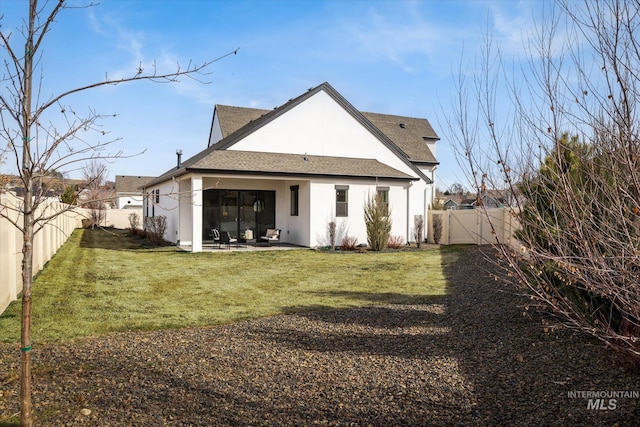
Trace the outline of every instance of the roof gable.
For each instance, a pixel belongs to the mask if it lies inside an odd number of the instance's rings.
[[[368,117],[356,109],[330,85],[326,82],[313,88],[273,110],[264,110],[222,107],[218,112],[218,118],[221,122],[220,127],[224,128],[222,140],[211,146],[221,150],[234,149],[232,147],[242,141],[246,141],[250,136],[323,91],[354,120],[371,135],[381,143],[416,174],[429,183],[429,178],[411,162],[438,164],[424,139],[422,133],[432,142],[439,139],[426,119],[415,119],[369,113]],[[407,132],[396,132],[393,136],[397,143],[371,121],[369,117],[384,127],[390,118],[394,118],[394,122],[401,118],[403,122],[411,123],[411,127],[406,128]],[[326,154],[322,152],[315,152],[321,144],[316,144],[313,148],[309,148],[303,152],[311,151],[315,154]],[[236,127],[242,122],[237,117],[247,118],[254,118],[242,126]],[[262,151],[263,147],[251,147],[243,146],[236,149],[246,149]],[[227,124],[222,123],[224,115],[230,119]],[[345,147],[347,141],[338,142],[331,141]],[[412,136],[414,141],[407,141],[407,136]],[[304,142],[304,134],[297,138]],[[231,119],[232,113],[238,114],[236,118]],[[269,147],[264,147],[264,151],[268,151]],[[386,125],[390,130],[392,125]],[[230,133],[225,136],[225,130]]]
[[[156,179],[153,183],[192,171],[243,171],[247,173],[276,173],[282,170],[285,161],[297,161],[301,156],[316,159],[322,170],[311,171],[306,168],[306,174],[326,174],[331,175],[350,162],[361,167],[369,162],[370,174],[361,176],[384,176],[408,179],[421,179],[430,184],[430,179],[417,164],[438,164],[428,145],[439,139],[426,119],[420,119],[371,113],[361,113],[356,109],[330,85],[325,82],[272,110],[216,105],[210,138],[209,147]],[[228,154],[227,163],[219,163],[225,156],[218,151],[239,152],[243,155]],[[273,162],[264,170],[259,170],[259,162]],[[359,176],[351,174],[348,169],[342,171],[343,176]],[[248,163],[243,163],[243,159],[253,159]],[[336,159],[332,163],[325,159]],[[288,171],[294,173],[305,171]]]

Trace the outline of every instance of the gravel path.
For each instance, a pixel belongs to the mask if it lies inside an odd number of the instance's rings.
[[[489,265],[475,247],[448,272],[454,292],[424,305],[398,305],[284,315],[219,327],[146,333],[122,333],[60,345],[37,345],[34,350],[34,402],[37,425],[146,426],[352,425],[363,426],[436,425],[636,425],[640,416],[640,398],[617,397],[614,410],[587,409],[589,398],[568,396],[574,391],[640,391],[640,373],[621,367],[612,353],[590,339],[564,331],[545,335],[538,316],[522,315],[521,298],[511,293],[508,287],[492,279],[482,266]],[[0,344],[0,422],[18,411],[18,366],[19,346]]]

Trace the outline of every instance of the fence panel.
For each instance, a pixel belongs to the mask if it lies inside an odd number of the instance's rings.
[[[137,213],[139,221],[138,228],[142,228],[142,208],[136,209],[130,208],[128,209],[112,209],[106,210],[105,221],[104,223],[106,226],[121,229],[126,229],[130,227],[129,216],[133,213]]]
[[[49,215],[57,212],[61,212],[58,216],[45,225],[43,229],[34,236],[34,275],[48,262],[76,228],[80,227],[84,214],[81,209],[63,212],[62,211],[68,207],[60,202],[53,201],[44,205],[39,209],[38,214],[44,213]],[[16,300],[22,289],[21,271],[22,253],[22,234],[6,219],[0,217],[0,314],[4,311],[12,301]],[[5,206],[19,207],[21,200],[10,193],[0,194],[0,209],[13,220],[20,221],[20,216],[16,213]]]
[[[433,220],[434,216],[440,215],[443,221],[441,244],[492,244],[498,242],[512,245],[515,241],[514,234],[517,227],[517,223],[508,209],[499,208],[485,210],[479,209],[438,211],[429,211],[429,222],[428,222],[430,242],[433,242]]]

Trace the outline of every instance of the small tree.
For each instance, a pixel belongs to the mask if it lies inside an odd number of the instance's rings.
[[[77,193],[72,185],[67,185],[63,193],[60,197],[60,201],[69,205],[76,205],[77,203]]]
[[[414,218],[414,238],[416,242],[417,247],[420,248],[422,243],[424,230],[424,220],[422,215],[415,215]]]
[[[0,137],[8,146],[4,153],[17,168],[17,174],[25,193],[19,206],[5,205],[0,210],[0,216],[9,221],[22,235],[22,266],[21,385],[21,406],[20,421],[23,426],[31,426],[33,422],[31,398],[31,326],[34,237],[47,223],[65,211],[61,209],[52,214],[43,208],[48,203],[47,184],[52,173],[95,159],[115,159],[124,157],[120,151],[110,152],[106,147],[117,140],[94,140],[93,134],[103,137],[105,133],[97,124],[107,117],[91,109],[84,115],[76,112],[68,103],[73,95],[101,86],[121,84],[127,82],[146,80],[158,82],[175,82],[181,75],[194,77],[213,62],[237,52],[237,50],[215,60],[196,65],[190,63],[185,69],[177,65],[175,70],[161,73],[154,62],[145,68],[141,65],[131,70],[131,75],[115,78],[107,76],[96,83],[68,89],[59,93],[48,93],[42,54],[43,41],[59,21],[58,16],[64,9],[76,7],[67,6],[65,0],[50,1],[40,6],[37,0],[30,0],[17,39],[0,24],[0,49],[2,53],[4,72],[0,76],[2,87],[0,94]],[[8,209],[18,213],[20,220],[16,222],[13,215],[4,214]],[[62,124],[63,128],[57,128],[54,123]],[[48,120],[55,115],[57,120]]]
[[[380,193],[373,196],[369,195],[365,204],[364,211],[364,218],[367,234],[367,242],[371,250],[378,251],[385,249],[388,243],[392,225],[392,221],[390,217],[390,209]]]
[[[91,160],[83,169],[84,187],[83,191],[84,195],[81,206],[89,210],[91,225],[92,229],[102,224],[106,217],[106,202],[114,197],[114,191],[106,185],[107,167],[96,160]]]

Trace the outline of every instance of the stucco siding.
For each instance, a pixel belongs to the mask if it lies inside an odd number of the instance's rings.
[[[382,182],[374,183],[370,181],[354,180],[333,181],[325,180],[316,180],[311,183],[311,198],[312,202],[310,220],[310,246],[329,246],[330,242],[328,230],[328,226],[331,221],[336,221],[336,245],[340,245],[342,240],[346,236],[357,238],[359,244],[366,244],[367,240],[366,226],[364,220],[364,207],[370,194],[374,195],[378,186],[389,187],[389,203],[391,211],[392,227],[391,235],[396,235],[406,237],[407,224],[406,183],[390,182]],[[348,217],[336,217],[336,185],[348,185]]]

